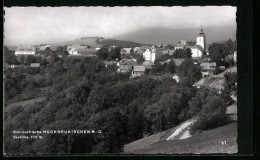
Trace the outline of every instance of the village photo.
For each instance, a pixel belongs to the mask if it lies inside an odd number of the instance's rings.
[[[237,133],[237,70],[236,7],[226,6],[197,6],[183,7],[179,6],[165,7],[156,6],[148,7],[134,7],[5,7],[4,24],[3,85],[3,115],[3,135],[4,141],[3,152],[4,156],[53,155],[124,154],[122,155],[139,154],[238,154]]]

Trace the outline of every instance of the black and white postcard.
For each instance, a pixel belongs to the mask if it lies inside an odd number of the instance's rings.
[[[236,16],[237,8],[233,6],[189,6],[185,7],[177,6],[168,7],[156,6],[145,7],[139,6],[131,7],[22,7],[4,7],[4,36],[3,71],[4,83],[3,112],[4,156],[78,155],[103,154],[118,154],[122,155],[139,154],[233,154],[238,153],[237,132],[237,53],[237,40],[236,35],[237,29]]]

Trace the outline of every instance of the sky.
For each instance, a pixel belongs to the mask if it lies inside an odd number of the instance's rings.
[[[189,7],[161,7],[156,7],[18,7],[4,8],[5,12],[4,19],[4,44],[10,46],[39,44],[50,43],[56,43],[64,41],[77,39],[81,37],[94,36],[100,36],[106,38],[108,38],[123,34],[128,33],[147,28],[168,28],[175,29],[190,28],[203,26],[203,28],[213,27],[233,26],[236,30],[236,7],[226,6],[213,6],[201,7],[197,6]]]

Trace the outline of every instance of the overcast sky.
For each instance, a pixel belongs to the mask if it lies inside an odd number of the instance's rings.
[[[62,41],[71,40],[87,36],[100,36],[107,38],[122,34],[131,32],[146,28],[162,27],[174,29],[200,27],[201,25],[205,28],[215,26],[232,26],[236,27],[236,7],[224,6],[209,7],[19,7],[5,8],[4,39],[5,45],[24,45],[46,43],[53,43]]]

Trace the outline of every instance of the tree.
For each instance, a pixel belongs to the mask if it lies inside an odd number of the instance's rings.
[[[208,49],[209,51],[209,56],[212,60],[216,62],[218,66],[219,66],[224,59],[225,59],[226,55],[225,51],[224,44],[222,44],[214,43],[210,45]]]
[[[5,45],[4,47],[4,61],[9,64],[16,64],[17,62],[16,56],[15,56],[14,52],[10,51]]]
[[[175,73],[175,62],[172,60],[166,65],[165,70],[166,72]]]
[[[156,74],[157,73],[161,73],[164,69],[165,65],[162,65],[162,64],[157,61],[159,60],[155,60],[154,65],[151,70],[152,73]]]
[[[197,122],[194,123],[191,127],[191,134],[193,134],[198,130],[206,130],[215,128],[227,124],[229,121],[228,117],[226,114],[226,107],[225,103],[221,97],[219,96],[211,95],[213,96],[209,96],[206,98],[206,102],[203,106],[201,110],[198,115],[199,118]]]
[[[28,55],[26,58],[26,62],[28,66],[29,65],[32,63],[36,63],[37,62],[37,58],[36,57],[32,55]]]
[[[178,49],[174,51],[176,52],[173,53],[173,57],[176,58],[184,58],[183,51],[182,49]]]
[[[121,58],[121,52],[120,54],[121,48],[117,47],[113,48],[115,49],[111,49],[108,55],[107,61],[108,60],[117,60],[115,59],[120,60]]]
[[[192,54],[192,53],[190,48],[186,48],[184,51],[184,57],[188,57],[191,58]]]
[[[100,59],[105,60],[108,58],[108,48],[103,47],[99,49],[96,54],[97,54]]]
[[[145,60],[143,56],[144,55],[136,55],[137,62],[138,64],[142,64]]]
[[[229,94],[234,93],[232,94],[237,95],[237,73],[235,72],[231,73],[227,73],[224,75],[225,79],[224,86],[224,90],[226,94]]]
[[[201,78],[201,70],[199,66],[194,64],[193,60],[190,58],[185,58],[185,60],[183,62],[180,66],[178,70],[178,75],[182,78],[186,78],[190,79],[192,83],[193,83]]]

